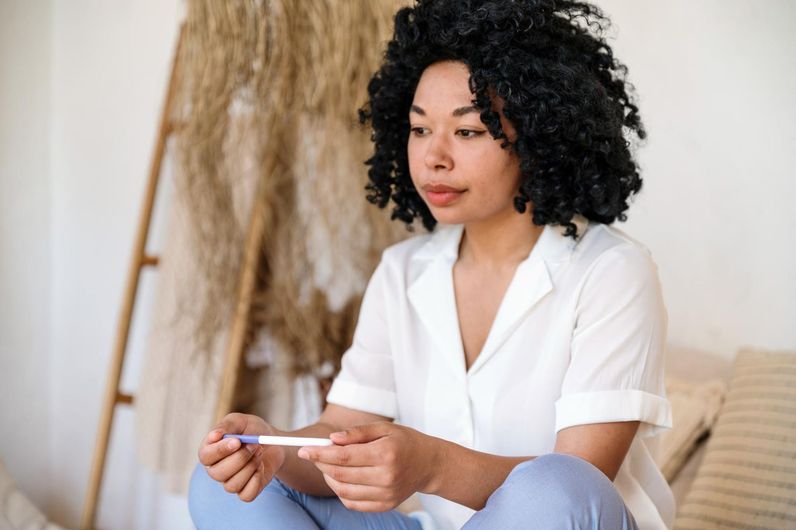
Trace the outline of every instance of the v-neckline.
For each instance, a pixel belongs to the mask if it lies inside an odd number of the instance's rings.
[[[460,315],[456,293],[455,275],[454,271],[456,260],[451,264],[450,269],[451,290],[453,295],[453,306],[455,315],[456,329],[465,370],[465,375],[470,375],[471,370],[477,364],[483,353],[490,344],[490,340],[495,332],[495,325],[514,282],[518,272],[521,266],[528,258],[516,265],[508,284],[501,296],[500,301],[489,325],[486,336],[482,345],[476,356],[472,360],[469,366],[467,356]]]
[[[480,350],[468,368],[465,346],[456,294],[456,287],[454,273],[454,269],[459,259],[462,241],[466,230],[462,227],[454,247],[456,251],[454,258],[449,265],[449,271],[450,287],[453,299],[453,309],[459,348],[466,377],[472,374],[473,368],[479,365],[479,360],[494,340],[495,328],[501,313],[505,311],[504,307],[515,283],[520,270],[532,257],[541,237],[541,233],[526,257],[516,265],[506,288],[502,295],[499,303]]]
[[[414,255],[412,259],[426,261],[425,265],[411,281],[407,294],[409,301],[441,356],[463,377],[470,377],[482,368],[524,320],[529,311],[554,288],[547,263],[551,247],[558,249],[558,241],[547,226],[527,258],[519,264],[501,302],[481,351],[468,369],[466,363],[453,277],[453,267],[458,258],[458,248],[463,232],[463,225],[448,225],[443,232],[435,234]],[[553,257],[556,262],[563,253],[558,251]]]

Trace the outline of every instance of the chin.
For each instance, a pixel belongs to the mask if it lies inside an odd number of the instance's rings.
[[[447,225],[464,224],[470,220],[469,217],[457,211],[453,208],[443,208],[431,207],[430,210],[433,216],[438,223]]]

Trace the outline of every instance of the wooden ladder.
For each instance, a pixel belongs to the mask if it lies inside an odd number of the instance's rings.
[[[151,163],[141,212],[134,242],[133,251],[116,332],[97,433],[90,476],[83,508],[81,530],[93,530],[106,462],[110,437],[116,405],[133,406],[134,395],[122,393],[119,388],[141,273],[148,267],[158,267],[160,257],[146,253],[147,244],[155,201],[167,140],[179,128],[172,121],[173,104],[180,80],[179,71],[179,60],[184,38],[184,24],[180,29],[172,64],[165,100],[160,119],[159,130]],[[264,227],[264,218],[255,206],[252,211],[247,233],[243,261],[241,267],[232,324],[225,352],[219,399],[216,408],[216,418],[220,419],[231,410],[239,368],[243,355],[246,328],[256,280],[256,271]]]

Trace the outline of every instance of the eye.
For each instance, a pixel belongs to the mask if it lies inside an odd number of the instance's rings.
[[[411,134],[415,136],[423,136],[427,134],[428,133],[428,129],[424,127],[420,127],[418,126],[416,127],[411,127],[410,130]]]
[[[457,131],[457,134],[466,139],[473,138],[480,136],[484,133],[484,131],[480,131],[467,129],[461,129]]]

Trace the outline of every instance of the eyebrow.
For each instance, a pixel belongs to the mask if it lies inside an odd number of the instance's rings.
[[[462,107],[455,109],[452,113],[452,117],[459,117],[465,115],[469,113],[480,113],[480,110],[474,106],[470,106]],[[412,104],[409,112],[414,112],[422,116],[426,116],[426,112],[420,107],[416,105]]]

